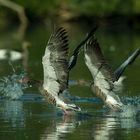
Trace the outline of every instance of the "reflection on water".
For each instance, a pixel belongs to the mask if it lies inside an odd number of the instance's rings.
[[[42,134],[40,139],[43,140],[58,140],[64,137],[66,136],[64,135],[74,132],[75,129],[80,125],[80,121],[78,122],[74,120],[74,117],[64,116],[63,121],[61,122],[56,122],[53,127],[51,131],[49,133],[48,129],[45,130],[43,134]]]
[[[100,106],[103,104],[100,101],[99,103],[97,98],[89,99],[90,98],[84,98],[84,104],[86,104],[85,110],[88,112],[84,113],[79,113],[74,116],[63,116],[61,112],[58,110],[47,104],[45,100],[42,100],[42,97],[35,94],[26,94],[19,100],[11,100],[1,99],[0,108],[0,120],[1,126],[0,131],[7,134],[6,128],[10,132],[19,130],[23,131],[27,135],[26,129],[29,130],[40,129],[41,125],[43,128],[39,134],[33,134],[39,136],[41,140],[58,140],[63,138],[67,139],[69,134],[73,134],[76,139],[77,136],[85,138],[88,136],[97,140],[104,139],[109,140],[111,136],[116,135],[116,130],[122,129],[126,130],[124,132],[130,132],[131,129],[139,128],[140,123],[139,118],[138,110],[139,106],[130,105],[130,101],[128,104],[127,109],[128,112],[119,112],[115,113],[102,108],[96,109],[95,105]],[[74,101],[83,105],[83,99],[81,98],[81,104],[80,99]],[[123,131],[119,131],[120,135],[123,135]],[[89,105],[92,103],[93,106]],[[0,137],[2,136],[0,132]]]
[[[0,118],[6,122],[9,122],[11,126],[11,127],[15,128],[19,128],[19,129],[24,127],[25,123],[24,120],[25,122],[24,118],[25,120],[24,116],[23,103],[23,102],[15,100],[10,100],[12,101],[8,100],[3,100],[5,101],[1,101],[1,109],[0,107],[1,116]]]
[[[93,136],[95,140],[100,140],[105,139],[103,140],[108,140],[111,136],[112,135],[115,133],[114,130],[115,132],[114,128],[117,127],[117,123],[115,118],[105,118],[101,123],[97,125],[97,129],[94,131],[94,135]]]
[[[87,139],[88,140],[94,139],[99,140],[106,139],[104,140],[117,139],[134,139],[139,140],[140,136],[139,134],[140,126],[140,116],[139,112],[140,106],[139,74],[140,66],[139,62],[140,58],[138,58],[134,64],[128,68],[125,74],[127,78],[124,82],[124,88],[121,94],[120,92],[121,99],[125,105],[124,108],[124,112],[116,112],[118,113],[111,112],[105,108],[101,107],[104,105],[100,99],[93,97],[93,95],[89,88],[89,83],[85,83],[84,80],[77,81],[77,79],[84,79],[87,81],[92,81],[91,76],[84,63],[83,54],[81,53],[78,59],[78,63],[76,67],[71,71],[70,75],[70,79],[74,79],[70,83],[71,85],[69,90],[72,96],[67,95],[71,100],[83,108],[86,113],[77,114],[73,117],[63,116],[58,110],[47,104],[45,100],[44,101],[42,97],[37,91],[37,89],[32,88],[26,91],[20,99],[16,100],[0,99],[0,139],[23,140],[27,139],[34,140],[64,139],[71,140],[78,139],[83,140]],[[111,31],[105,31],[108,29],[99,29],[97,36],[103,47],[103,51],[107,58],[108,58],[114,69],[134,51],[138,47],[140,43],[139,39],[140,35],[139,33],[131,32],[127,31],[122,33],[115,29]],[[46,40],[50,35],[48,29],[45,29],[45,27],[37,28],[33,28],[28,31],[26,36],[31,42],[32,46],[29,50],[29,58],[26,65],[29,74],[37,79],[42,79],[42,66],[41,62],[45,47]],[[73,50],[73,46],[76,46],[89,30],[87,26],[84,28],[74,25],[70,26],[68,27],[71,40],[70,43],[70,50]],[[12,47],[18,48],[22,44],[25,37],[25,32],[18,37],[21,39],[15,38],[19,41],[11,40],[7,42],[7,37],[9,32],[7,31],[5,38],[0,32],[0,36],[3,41],[0,40],[0,48],[9,48],[12,42],[13,43]],[[5,61],[1,61],[0,64],[1,68],[0,71],[0,77],[6,76],[11,73],[11,69],[9,68],[9,64]],[[20,64],[23,63],[20,61],[16,61]],[[17,34],[17,31],[14,32]],[[79,36],[79,32],[81,33]],[[20,42],[20,44],[16,42]]]

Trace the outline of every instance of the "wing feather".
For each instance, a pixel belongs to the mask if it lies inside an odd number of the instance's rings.
[[[60,28],[52,34],[49,40],[45,51],[45,55],[44,55],[42,60],[44,72],[44,82],[43,86],[45,90],[46,90],[51,94],[55,96],[59,96],[57,95],[63,91],[63,90],[67,88],[68,76],[68,39],[65,29],[61,28]]]
[[[100,48],[99,44],[94,36],[92,36],[88,41],[85,46],[85,58],[86,64],[90,71],[93,77],[94,81],[98,86],[99,87],[103,90],[111,90],[113,87],[113,82],[115,77],[110,66],[109,66],[104,57]]]
[[[93,77],[94,81],[94,85],[92,85],[92,89],[96,94],[99,97],[103,100],[108,107],[114,110],[120,110],[122,105],[122,104],[119,97],[115,94],[114,89],[114,82],[115,76],[112,71],[110,67],[105,60],[102,53],[99,45],[97,41],[93,35],[88,41],[85,47],[85,60],[86,64],[90,71]]]
[[[133,54],[126,59],[116,70],[114,73],[116,78],[115,81],[118,81],[121,76],[127,67],[128,65],[132,64],[135,60],[140,54],[140,48],[139,48],[134,52],[133,53]]]

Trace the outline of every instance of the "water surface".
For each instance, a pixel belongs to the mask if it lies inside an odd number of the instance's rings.
[[[125,117],[121,114],[116,114],[104,108],[103,109],[103,104],[99,99],[94,96],[89,87],[80,85],[72,85],[69,87],[69,91],[72,96],[72,101],[82,108],[83,112],[71,117],[62,115],[61,111],[53,107],[46,102],[39,93],[37,88],[32,88],[25,90],[22,99],[16,100],[0,99],[0,140],[24,140],[28,139],[31,140],[56,140],[60,139],[75,140],[87,140],[96,139],[94,140],[124,139],[131,140],[133,139],[140,140],[140,118],[139,114],[140,96],[139,98],[140,91],[139,86],[140,82],[139,78],[140,70],[140,56],[131,67],[129,67],[125,73],[126,78],[124,82],[124,87],[123,92],[119,95],[125,103],[129,104],[129,112],[126,112],[132,117]],[[14,67],[21,70],[25,68],[31,77],[38,79],[42,79],[42,66],[41,59],[48,39],[51,31],[47,26],[34,26],[28,29],[24,34],[18,27],[12,28],[7,30],[1,29],[0,36],[0,49],[4,48],[21,49],[23,39],[29,41],[31,45],[28,50],[29,52],[28,60],[26,60],[26,68],[24,64],[24,60],[18,60],[13,63]],[[120,65],[122,61],[126,59],[134,50],[140,46],[140,32],[124,28],[124,27],[115,27],[105,28],[101,27],[96,33],[105,56],[114,70]],[[85,36],[90,29],[88,25],[70,24],[65,24],[66,29],[68,30],[70,41],[70,54],[74,48]],[[83,52],[81,52],[79,57],[77,66],[70,72],[70,79],[74,80],[83,79],[87,81],[92,80],[91,76],[84,63]],[[0,77],[6,76],[13,73],[11,66],[9,66],[8,60],[0,60]]]

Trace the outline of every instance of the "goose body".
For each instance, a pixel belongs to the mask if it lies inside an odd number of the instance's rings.
[[[96,27],[94,27],[89,33],[86,37],[74,50],[74,52],[70,58],[69,60],[68,57],[68,38],[65,29],[61,28],[58,29],[53,32],[47,44],[45,51],[45,53],[42,59],[43,68],[44,78],[43,82],[37,80],[33,80],[27,77],[25,77],[18,81],[19,83],[24,84],[35,86],[39,87],[41,94],[47,99],[50,104],[52,104],[57,107],[60,108],[67,114],[71,113],[71,111],[80,111],[81,109],[74,104],[71,104],[65,103],[63,99],[62,98],[61,94],[63,94],[63,91],[67,89],[68,87],[69,73],[72,68],[76,65],[77,59],[81,48],[86,42],[93,34],[96,29]]]
[[[66,32],[63,28],[60,28],[52,34],[48,42],[42,61],[44,73],[43,89],[41,93],[42,93],[49,102],[57,107],[62,109],[66,114],[68,110],[80,111],[81,109],[74,104],[68,104],[63,101],[60,97],[59,95],[62,94],[65,89],[67,89],[68,85],[68,78],[69,74],[68,65],[68,41],[67,37]]]
[[[91,73],[94,80],[93,84],[91,86],[92,89],[95,94],[102,99],[107,106],[111,109],[116,111],[117,110],[121,110],[121,108],[123,105],[119,97],[116,93],[121,85],[124,78],[125,77],[121,77],[122,73],[124,72],[128,65],[132,64],[137,57],[140,53],[140,48],[138,49],[129,57],[119,66],[115,72],[114,73],[110,66],[106,61],[103,55],[98,42],[94,35],[93,37],[90,37],[85,46],[85,62],[88,68]]]
[[[60,93],[61,95],[65,89],[66,90],[68,87],[69,72],[76,64],[78,56],[79,53],[81,48],[86,42],[93,34],[97,27],[94,27],[83,41],[75,48],[74,52],[71,57],[69,61],[68,56],[68,40],[67,35],[65,29],[61,28],[60,28],[53,33],[50,38],[47,45],[42,61],[44,72],[44,78],[42,94],[45,96],[50,103],[55,105],[57,107],[62,109],[66,114],[70,111],[80,111],[81,109],[74,104],[68,104],[63,101],[60,97]]]

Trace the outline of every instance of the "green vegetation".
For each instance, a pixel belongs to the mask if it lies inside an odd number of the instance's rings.
[[[130,17],[140,14],[140,1],[138,0],[93,0],[40,0],[31,0],[27,1],[23,0],[11,0],[14,2],[24,7],[29,18],[32,19],[37,19],[35,18],[42,19],[48,17],[54,17],[58,16],[64,18],[69,19],[77,17],[93,17],[91,16],[100,17],[104,17],[102,18],[108,17],[112,17],[117,15],[122,16]],[[4,12],[6,16],[7,15],[5,12],[4,7],[3,9],[1,5],[0,10],[0,16],[3,16],[2,12],[3,14]]]

